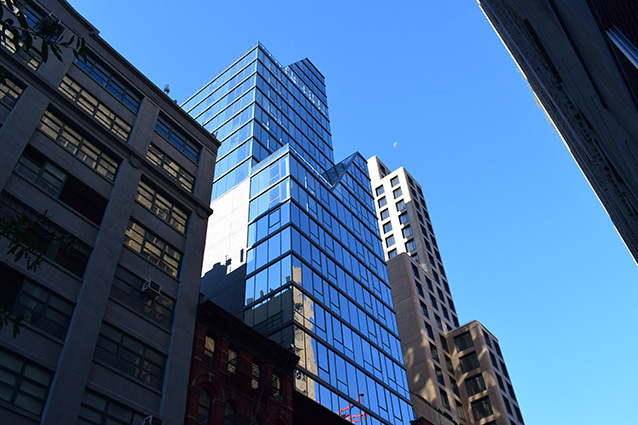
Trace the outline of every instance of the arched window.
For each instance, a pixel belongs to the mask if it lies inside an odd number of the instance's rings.
[[[228,402],[225,407],[224,420],[224,421],[223,425],[235,425],[236,423],[236,410],[234,406],[231,402]]]
[[[202,390],[200,393],[199,398],[198,417],[198,421],[203,424],[209,425],[211,421],[211,396],[208,390]]]

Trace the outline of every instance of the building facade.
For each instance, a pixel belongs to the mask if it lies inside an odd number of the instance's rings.
[[[638,262],[638,4],[631,0],[579,0],[575,1],[555,0],[478,0],[482,9],[515,61],[612,220],[634,259]]]
[[[10,38],[0,49],[0,61],[7,75],[0,87],[0,144],[4,149],[0,161],[0,216],[7,222],[24,219],[35,250],[43,254],[43,262],[34,269],[7,252],[10,234],[0,236],[0,272],[3,277],[2,306],[24,316],[19,336],[14,338],[6,326],[0,333],[0,422],[10,424],[135,424],[152,415],[155,423],[182,423],[184,418],[195,314],[199,298],[200,274],[209,209],[213,167],[219,142],[99,37],[96,30],[65,1],[30,2],[20,2],[30,24],[57,22],[65,40],[72,35],[84,37],[87,47],[86,58],[75,60],[71,50],[63,49],[61,62],[51,54],[45,63],[36,48],[16,52]]]
[[[212,205],[216,219],[211,223],[206,248],[202,293],[284,347],[292,347],[300,358],[296,373],[295,386],[298,391],[351,421],[372,424],[407,423],[412,417],[394,311],[379,239],[365,160],[357,153],[336,164],[333,160],[324,78],[308,59],[283,67],[261,44],[257,44],[185,102],[184,108],[221,140]]]
[[[437,425],[466,424],[517,425],[523,422],[498,342],[477,320],[460,327],[455,307],[421,186],[403,167],[391,171],[376,156],[368,159],[368,167],[375,199],[379,230],[382,236],[393,300],[397,314],[398,327],[411,398],[417,415]]]

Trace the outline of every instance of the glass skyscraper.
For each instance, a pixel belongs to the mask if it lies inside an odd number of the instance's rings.
[[[212,207],[215,212],[210,222],[205,267],[214,278],[203,280],[202,291],[216,302],[243,317],[244,321],[283,345],[294,349],[301,359],[296,372],[296,389],[351,421],[366,424],[404,424],[413,419],[396,322],[371,191],[366,161],[357,153],[336,164],[333,159],[324,78],[307,58],[286,67],[280,65],[261,44],[257,44],[186,101],[183,107],[223,142],[218,154]]]

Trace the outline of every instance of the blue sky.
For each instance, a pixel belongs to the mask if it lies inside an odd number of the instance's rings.
[[[474,0],[458,1],[250,1],[121,1],[69,0],[100,32],[101,36],[160,87],[170,83],[172,97],[180,102],[259,39],[283,65],[308,57],[326,77],[335,159],[340,160],[358,149],[366,158],[377,154],[390,168],[404,167],[422,184],[461,323],[478,319],[499,338],[526,424],[635,424],[633,401],[638,374],[631,358],[638,348],[635,327],[637,321],[638,269],[593,191],[536,101],[531,90]]]

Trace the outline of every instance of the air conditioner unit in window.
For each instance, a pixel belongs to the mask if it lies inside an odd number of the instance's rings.
[[[159,418],[159,417],[152,415],[150,415],[145,418],[142,424],[143,425],[162,425],[163,423],[162,419]]]
[[[161,286],[157,283],[149,279],[142,285],[141,292],[145,295],[150,298],[160,295],[161,290]]]

